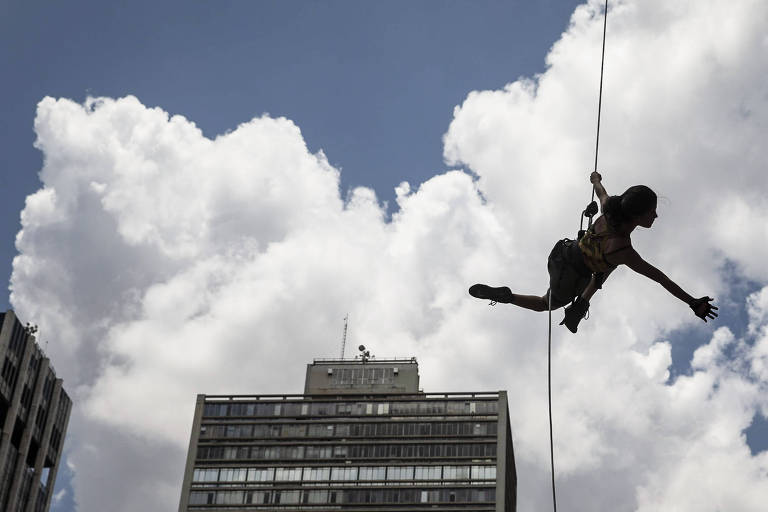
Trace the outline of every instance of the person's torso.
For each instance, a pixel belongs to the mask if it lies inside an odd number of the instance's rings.
[[[595,222],[592,227],[595,236],[591,243],[594,245],[591,250],[583,250],[585,261],[593,270],[604,272],[613,269],[618,265],[612,261],[611,257],[622,251],[627,250],[631,248],[631,240],[629,234],[618,232],[611,228],[604,216],[600,216]]]

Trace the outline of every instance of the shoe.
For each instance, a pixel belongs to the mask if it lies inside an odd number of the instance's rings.
[[[577,297],[577,299],[571,304],[565,308],[565,317],[560,323],[560,325],[564,325],[573,333],[577,332],[578,325],[582,318],[586,317],[590,305],[589,302],[581,297]]]
[[[493,302],[506,303],[511,303],[514,296],[509,288],[504,286],[502,287],[492,287],[482,284],[474,284],[469,289],[469,294],[476,298],[489,300]]]

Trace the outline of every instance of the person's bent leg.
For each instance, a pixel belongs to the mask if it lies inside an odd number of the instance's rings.
[[[514,294],[512,304],[531,310],[539,312],[548,310],[548,295],[541,296],[529,295],[522,295]]]
[[[500,287],[493,287],[482,284],[475,284],[469,288],[469,294],[474,297],[501,303],[507,303],[535,311],[546,311],[548,307],[547,304],[547,296],[521,295],[513,294],[509,288],[504,286]]]

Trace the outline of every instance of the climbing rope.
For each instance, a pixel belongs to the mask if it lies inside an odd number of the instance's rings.
[[[553,438],[552,413],[551,384],[551,351],[552,329],[552,294],[550,289],[548,296],[548,314],[549,318],[548,337],[548,393],[549,415],[550,450],[551,471],[553,508],[555,512],[557,511],[554,465]]]
[[[604,10],[604,21],[602,45],[601,62],[599,93],[598,109],[597,122],[596,137],[595,152],[594,171],[597,172],[598,166],[599,140],[600,131],[601,109],[602,100],[603,78],[605,54],[605,46],[607,22],[608,0],[606,0]],[[594,200],[595,191],[593,186],[591,200]]]
[[[551,379],[551,355],[552,333],[552,294],[550,289],[548,296],[548,318],[549,322],[548,331],[548,398],[550,445],[550,454],[553,508],[554,512],[557,512],[554,461],[553,434],[552,416]],[[603,81],[607,22],[608,4],[608,0],[605,0],[604,13],[604,21],[602,45],[599,94],[595,152],[594,171],[597,173],[599,146],[600,127]],[[588,216],[588,228],[592,227],[592,216],[598,211],[590,206],[594,203],[595,189],[593,185],[590,204],[584,211],[581,216],[580,233],[582,229],[584,216]],[[587,214],[591,211],[590,215]]]

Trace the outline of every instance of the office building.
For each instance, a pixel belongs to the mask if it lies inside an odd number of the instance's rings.
[[[57,378],[49,360],[37,344],[34,335],[35,329],[23,325],[11,310],[0,314],[0,357],[3,361],[0,383],[0,425],[2,429],[0,440],[0,510],[7,512],[43,512],[49,509],[71,407],[71,401],[62,386],[62,380]]]
[[[261,511],[330,510],[379,512],[412,511],[457,511],[507,512],[515,510],[516,474],[505,392],[425,393],[419,390],[418,364],[415,359],[373,360],[365,355],[357,360],[316,360],[307,366],[304,395],[198,395],[183,483],[179,511],[257,510]]]

